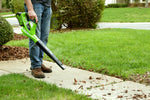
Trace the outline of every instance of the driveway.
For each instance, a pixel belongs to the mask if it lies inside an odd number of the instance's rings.
[[[145,22],[131,23],[120,23],[116,22],[118,23],[113,23],[107,22],[109,23],[105,22],[100,22],[102,23],[97,23],[99,29],[100,27],[100,29],[107,28],[124,28],[135,29],[139,29],[150,30],[150,22]]]
[[[104,22],[98,22],[97,24],[98,26],[97,27],[98,29],[111,28],[122,28],[135,29],[139,29],[150,30],[150,22],[145,22],[131,23],[120,23],[116,22],[118,23]],[[20,30],[19,24],[18,21],[15,17],[13,18],[6,18],[6,19],[12,26],[16,26],[13,28],[15,28],[15,32],[16,31],[22,32],[18,30]]]

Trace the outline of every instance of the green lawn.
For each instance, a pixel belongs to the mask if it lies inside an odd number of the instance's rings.
[[[149,64],[150,56],[150,38],[149,40],[150,35],[150,31],[146,30],[121,29],[105,29],[101,30],[82,30],[66,32],[62,33],[50,34],[49,39],[48,46],[57,57],[67,65],[70,65],[76,67],[81,67],[86,69],[87,70],[92,70],[98,72],[104,73],[110,75],[115,75],[125,77],[129,77],[129,75],[136,73],[142,74],[150,70],[150,62]],[[21,41],[10,42],[6,45],[19,46],[23,46],[28,47],[28,40],[23,40]],[[49,60],[51,59],[46,56],[45,56],[44,60]]]
[[[39,81],[28,78],[26,76],[18,74],[8,74],[10,75],[6,75],[0,76],[0,100],[93,100],[85,96],[76,94],[76,93],[70,90],[66,89],[59,88],[55,85],[48,84],[42,81]]]
[[[5,15],[14,14],[11,12],[2,12],[4,13],[0,13],[0,15]]]
[[[150,22],[150,8],[105,8],[102,16],[101,22]]]
[[[98,22],[150,22],[150,8],[105,8],[103,13],[101,21]],[[3,15],[12,14],[12,12],[9,12],[5,13],[0,13],[0,15]]]

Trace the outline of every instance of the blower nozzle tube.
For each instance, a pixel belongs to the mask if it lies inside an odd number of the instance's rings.
[[[64,70],[65,68],[65,67],[56,57],[44,44],[41,40],[38,40],[36,43],[48,56],[60,66],[60,68]]]

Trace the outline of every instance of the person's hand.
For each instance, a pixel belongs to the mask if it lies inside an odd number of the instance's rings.
[[[38,20],[38,19],[36,14],[34,10],[29,10],[28,13],[29,18],[32,20],[36,19],[35,20],[37,24]]]

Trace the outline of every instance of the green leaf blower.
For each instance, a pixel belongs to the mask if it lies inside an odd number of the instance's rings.
[[[43,42],[35,35],[36,33],[36,25],[37,27],[36,23],[32,22],[33,21],[29,21],[29,18],[27,13],[25,12],[18,12],[16,15],[17,18],[20,25],[21,26],[22,26],[21,30],[25,36],[26,36],[33,40],[36,44],[37,45],[49,56],[52,60],[58,64],[61,68],[62,69],[63,69],[64,71],[65,67],[56,57],[48,48],[49,47],[45,46]]]

